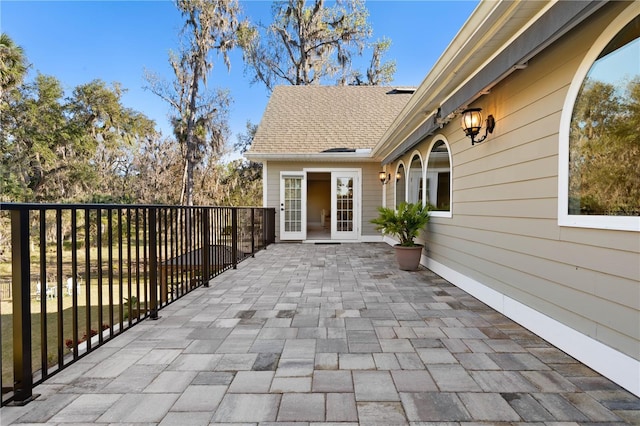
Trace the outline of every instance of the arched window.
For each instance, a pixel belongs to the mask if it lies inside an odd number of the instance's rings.
[[[559,222],[565,225],[639,230],[640,218],[640,127],[640,14],[623,24],[619,22],[597,41],[581,67],[582,72],[574,83],[573,102],[570,119],[564,117],[565,126],[561,132],[567,141],[560,145],[564,155],[561,159],[560,185]]]
[[[401,203],[405,201],[406,183],[404,166],[401,162],[398,167],[395,178],[395,187],[396,207]]]
[[[408,187],[408,202],[413,203],[418,203],[422,204],[423,198],[423,174],[422,161],[419,155],[415,154],[412,158],[409,168],[407,181]]]
[[[432,216],[440,216],[451,217],[451,204],[452,188],[450,155],[447,143],[440,137],[432,146],[429,152],[427,163],[426,175],[427,191],[427,202],[433,206],[434,210]]]

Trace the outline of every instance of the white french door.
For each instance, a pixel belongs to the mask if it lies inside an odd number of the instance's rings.
[[[359,229],[359,173],[356,171],[333,171],[331,174],[331,238],[337,240],[347,240],[358,239]]]
[[[281,172],[280,181],[280,240],[306,240],[306,216],[307,188],[305,172]]]

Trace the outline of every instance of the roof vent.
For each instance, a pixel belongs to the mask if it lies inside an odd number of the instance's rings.
[[[322,151],[324,153],[331,153],[350,152],[356,152],[356,149],[342,147],[340,148],[332,148]]]
[[[413,94],[416,90],[415,88],[411,87],[397,87],[390,90],[392,91],[387,92],[387,94]]]

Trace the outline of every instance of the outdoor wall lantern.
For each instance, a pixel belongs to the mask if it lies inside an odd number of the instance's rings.
[[[482,119],[481,108],[474,108],[470,109],[467,109],[462,112],[461,124],[466,136],[471,137],[472,145],[484,141],[489,133],[492,133],[495,127],[495,120],[492,115],[488,115],[486,122],[485,135],[476,141],[475,138],[480,132],[482,125]]]
[[[391,180],[391,176],[390,172],[388,175],[385,171],[381,171],[380,173],[379,171],[379,178],[382,184],[384,185],[390,182]],[[396,175],[396,181],[400,180],[402,174],[398,173]]]

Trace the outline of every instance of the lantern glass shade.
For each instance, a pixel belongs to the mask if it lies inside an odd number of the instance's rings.
[[[387,175],[386,172],[382,171],[380,172],[379,173],[379,178],[380,180],[383,184],[386,183],[387,179]]]
[[[482,117],[480,108],[466,109],[462,114],[461,122],[462,128],[467,136],[474,136],[478,134],[481,128],[482,124]]]

